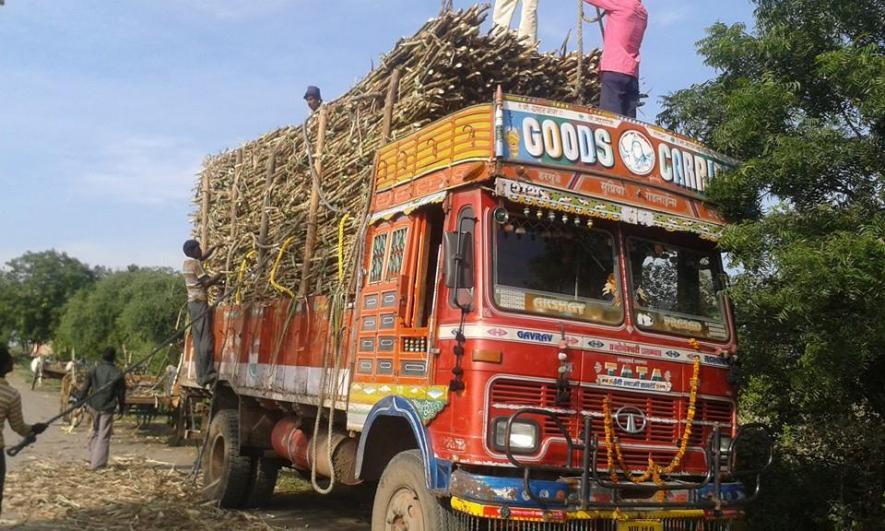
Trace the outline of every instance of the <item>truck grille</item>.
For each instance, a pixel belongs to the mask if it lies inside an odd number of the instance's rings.
[[[491,407],[504,406],[509,409],[516,407],[533,407],[544,408],[563,413],[560,419],[572,437],[581,439],[583,423],[577,410],[590,414],[594,431],[602,434],[602,423],[603,399],[608,396],[613,413],[623,406],[635,407],[644,412],[648,419],[648,427],[642,434],[632,435],[618,432],[619,439],[626,444],[652,444],[673,446],[673,451],[631,451],[625,457],[629,465],[644,468],[650,455],[657,462],[664,462],[672,458],[684,429],[688,403],[688,397],[652,395],[594,388],[572,388],[572,400],[570,406],[557,406],[555,400],[557,391],[555,383],[531,382],[506,379],[499,379],[492,384],[490,395]],[[733,408],[732,402],[697,398],[695,422],[689,441],[691,446],[703,446],[712,431],[712,423],[718,423],[727,434],[732,428]],[[543,426],[545,436],[558,436],[560,432],[554,419],[545,416]]]

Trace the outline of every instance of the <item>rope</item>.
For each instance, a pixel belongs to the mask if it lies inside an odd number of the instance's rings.
[[[343,295],[340,290],[333,297],[330,307],[330,313],[329,326],[332,331],[331,338],[331,348],[325,350],[323,362],[323,372],[321,380],[315,421],[310,453],[313,457],[311,465],[311,484],[315,491],[323,495],[328,494],[333,490],[335,483],[335,472],[332,460],[332,440],[335,405],[340,394],[340,368],[341,355],[339,338],[342,327],[340,326],[343,306]],[[321,487],[317,481],[317,449],[322,410],[326,397],[326,390],[331,386],[332,394],[329,405],[327,433],[327,458],[331,474],[329,480],[329,484],[325,487]],[[335,358],[333,371],[331,375],[333,379],[332,386],[329,385],[328,354],[331,350]]]
[[[276,273],[279,265],[285,252],[294,240],[296,236],[291,236],[283,242],[271,269],[269,280],[270,285],[280,292],[286,294],[291,298],[295,298],[295,294],[289,289],[281,285],[276,282]]]
[[[584,39],[583,31],[584,15],[584,0],[578,0],[578,20],[576,30],[577,47],[576,51],[577,57],[577,61],[576,82],[574,92],[574,96],[579,103],[583,103],[582,92],[583,85]]]

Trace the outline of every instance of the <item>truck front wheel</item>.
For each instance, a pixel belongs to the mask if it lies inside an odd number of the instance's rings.
[[[372,531],[440,531],[449,529],[452,518],[451,510],[445,507],[426,487],[425,474],[420,452],[416,450],[409,450],[396,455],[386,467],[379,482],[374,501],[372,515]]]

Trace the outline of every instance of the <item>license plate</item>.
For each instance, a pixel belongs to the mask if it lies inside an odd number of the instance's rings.
[[[658,520],[636,520],[630,521],[618,522],[617,531],[663,531],[663,523]]]

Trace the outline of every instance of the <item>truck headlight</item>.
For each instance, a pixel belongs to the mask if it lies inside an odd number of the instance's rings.
[[[730,453],[732,447],[733,441],[732,437],[725,435],[721,435],[719,441],[719,450],[721,455],[726,456]]]
[[[539,428],[536,423],[529,421],[518,421],[512,423],[509,443],[510,449],[515,453],[532,453],[537,450],[539,441]],[[504,451],[506,446],[505,440],[508,417],[499,417],[494,420],[492,430],[492,439],[493,445],[497,450]]]
[[[719,445],[720,463],[724,466],[731,462],[731,456],[733,441],[733,439],[730,435],[720,434],[719,441]]]

